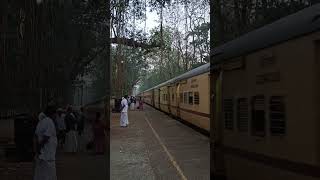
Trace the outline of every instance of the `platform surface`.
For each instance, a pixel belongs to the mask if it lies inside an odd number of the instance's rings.
[[[148,106],[142,111],[129,111],[129,127],[125,128],[120,127],[119,122],[120,114],[113,114],[111,125],[111,158],[110,163],[111,167],[110,171],[111,175],[111,179],[116,180],[134,179],[138,180],[167,179],[186,179],[203,180],[210,179],[210,151],[209,138],[192,129],[163,113]]]
[[[119,122],[120,113],[111,115],[110,160],[110,180],[177,180],[181,179],[196,180],[205,180],[209,179],[210,160],[209,155],[210,150],[209,143],[209,138],[197,132],[176,120],[152,108],[147,106],[144,111],[129,111],[129,127],[125,128],[121,128]],[[68,180],[72,179],[83,180],[106,180],[106,169],[108,168],[105,156],[93,155],[88,152],[79,152],[74,155],[69,155],[58,150],[56,163],[58,180]],[[0,180],[32,180],[33,172],[33,163],[10,163],[0,162]]]

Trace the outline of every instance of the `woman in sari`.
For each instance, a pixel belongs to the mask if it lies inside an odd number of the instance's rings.
[[[78,148],[78,139],[77,135],[78,135],[76,130],[77,128],[77,121],[75,116],[71,107],[68,107],[67,109],[67,113],[65,117],[66,128],[66,132],[65,145],[65,151],[68,153],[74,154],[77,152]]]
[[[106,127],[105,126],[101,121],[101,116],[100,112],[97,112],[96,114],[96,118],[93,124],[94,141],[96,154],[104,154],[105,150],[105,131]]]
[[[139,105],[139,109],[142,110],[143,110],[143,101],[141,97],[140,96]]]

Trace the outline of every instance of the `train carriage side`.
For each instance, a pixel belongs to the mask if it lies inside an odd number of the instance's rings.
[[[149,105],[152,105],[152,90],[148,90],[144,92],[143,95],[144,102]]]
[[[285,20],[290,24],[279,25],[280,21],[267,26],[278,33],[277,26],[291,30],[299,27],[303,27],[294,38],[288,38],[284,41],[265,47],[253,50],[249,53],[231,57],[216,56],[216,64],[221,66],[222,88],[221,103],[223,118],[218,120],[222,123],[219,136],[225,153],[219,156],[224,157],[224,166],[227,179],[234,180],[246,179],[250,180],[257,179],[261,180],[280,179],[303,180],[314,180],[320,178],[320,113],[319,109],[320,101],[319,97],[320,88],[319,84],[320,76],[320,23],[318,19],[313,25],[304,23],[310,23],[320,10],[320,5],[316,5],[289,17]],[[234,50],[226,47],[233,48],[246,41],[251,35],[254,40],[254,34],[232,41],[216,51],[224,50],[226,54]],[[263,29],[255,32],[263,36]],[[256,38],[261,42],[270,40]]]
[[[205,130],[210,131],[210,105],[209,92],[210,94],[209,87],[209,72],[205,72],[205,73],[182,80],[179,83],[179,104],[180,118],[200,128]]]
[[[154,100],[153,98],[154,104],[154,108],[159,109],[160,109],[160,89],[156,87],[152,90],[154,94]]]
[[[170,114],[174,116],[175,117],[179,116],[178,115],[177,112],[178,104],[177,100],[178,96],[177,87],[177,83],[173,83],[169,86],[169,90],[170,98],[169,96],[170,106]]]
[[[160,110],[164,112],[169,113],[169,93],[167,85],[162,85],[164,86],[159,87],[160,91]]]

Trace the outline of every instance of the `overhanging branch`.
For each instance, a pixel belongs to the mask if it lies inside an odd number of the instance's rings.
[[[148,44],[141,42],[136,41],[132,39],[125,38],[121,38],[115,37],[117,38],[111,38],[110,41],[113,44],[120,44],[136,48],[139,47],[145,49],[149,52],[148,50],[152,49],[153,48],[160,47],[160,45],[158,44]],[[85,58],[80,58],[78,59],[83,59],[81,62],[81,60],[76,62],[75,66],[73,69],[73,75],[75,75],[81,71],[81,69],[87,65],[93,60],[106,49],[106,44],[103,44],[101,48],[97,51]]]
[[[132,39],[124,38],[114,37],[116,38],[111,38],[111,43],[116,44],[120,44],[132,47],[139,47],[145,49],[149,49],[157,47],[160,47],[160,44],[148,44],[141,42],[136,41]]]

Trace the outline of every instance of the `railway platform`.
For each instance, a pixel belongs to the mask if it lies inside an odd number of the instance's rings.
[[[110,148],[110,180],[176,180],[180,179],[197,180],[203,180],[210,179],[209,175],[210,169],[210,160],[209,155],[210,151],[209,142],[209,138],[163,113],[148,106],[142,111],[129,111],[129,127],[125,128],[120,128],[119,123],[120,113],[113,113],[111,117]],[[77,179],[77,180],[100,179],[105,179],[107,166],[104,156],[97,156],[87,152],[79,152],[74,155],[70,155],[58,150],[56,163],[58,180]],[[33,173],[33,162],[19,163],[3,163],[0,163],[0,180],[28,180],[32,179]]]
[[[186,179],[203,180],[210,179],[210,151],[209,138],[203,135],[189,127],[159,111],[152,108],[147,105],[143,111],[129,111],[129,125],[126,129],[119,126],[119,119],[120,114],[113,114],[111,121],[110,167],[111,179],[124,180],[130,179],[133,180],[172,179]]]

